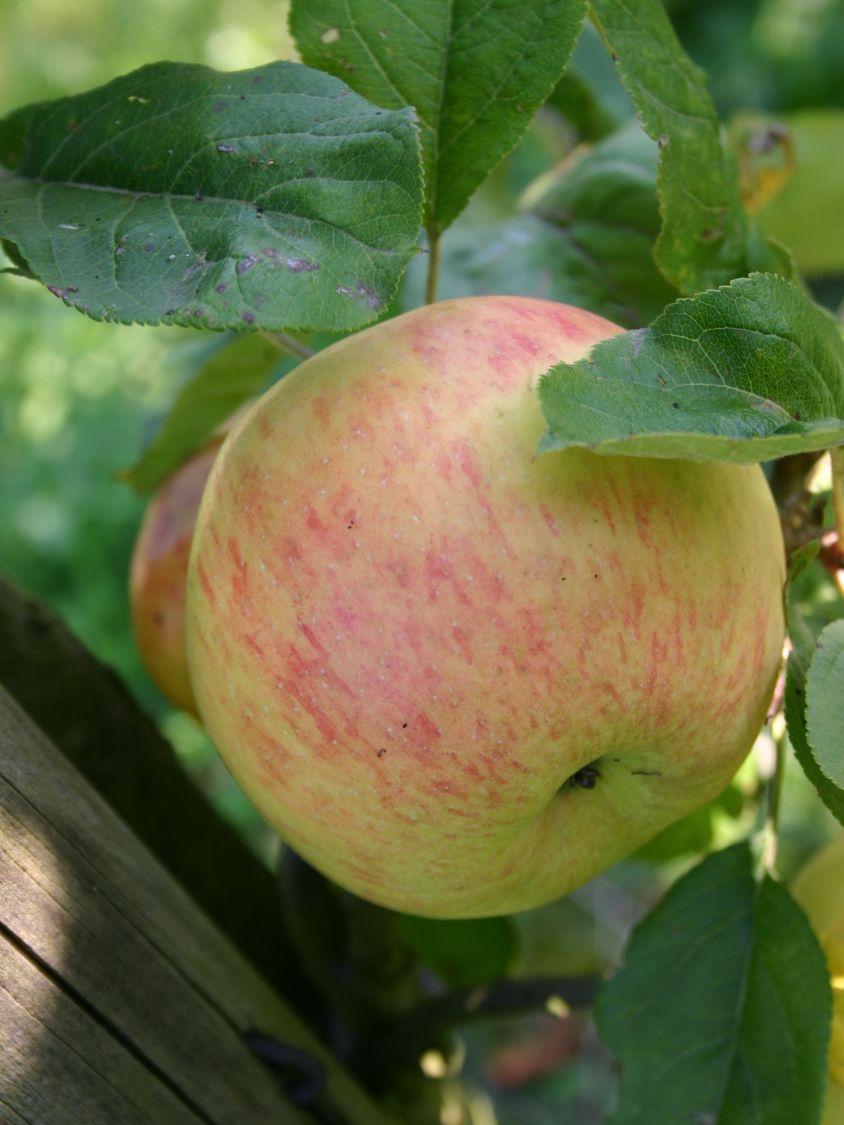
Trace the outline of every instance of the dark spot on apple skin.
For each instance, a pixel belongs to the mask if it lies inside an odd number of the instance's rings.
[[[661,771],[655,770],[631,770],[631,775],[650,776],[662,776]]]
[[[386,748],[381,748],[377,751],[377,755],[380,759],[381,758],[385,756],[387,752]]]

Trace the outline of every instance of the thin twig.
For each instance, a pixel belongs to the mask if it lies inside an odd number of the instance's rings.
[[[284,351],[293,356],[302,359],[306,359],[316,354],[315,351],[305,344],[282,332],[264,331],[262,335]]]
[[[844,543],[844,446],[837,446],[830,449],[832,488],[832,493],[834,512],[839,544]]]
[[[762,837],[759,861],[760,870],[768,875],[774,871],[776,860],[778,840],[778,826],[780,805],[786,758],[785,741],[785,729],[783,724],[782,732],[774,740],[776,756],[775,765],[772,775],[767,779],[765,820],[762,830]]]
[[[429,304],[436,302],[439,275],[440,257],[440,234],[434,227],[428,227],[428,250],[429,256],[425,292],[425,302]]]

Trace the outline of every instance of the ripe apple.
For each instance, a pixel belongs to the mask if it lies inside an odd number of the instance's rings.
[[[230,435],[213,469],[198,519],[188,585],[188,647],[192,679],[202,719],[235,776],[264,815],[307,861],[362,897],[406,912],[443,917],[490,915],[528,908],[566,893],[721,791],[751,746],[770,700],[783,642],[783,545],[775,507],[759,467],[601,456],[579,449],[535,456],[543,424],[536,388],[539,375],[559,360],[573,361],[619,329],[595,315],[552,302],[501,296],[452,300],[415,310],[341,341],[308,360],[258,402]]]
[[[791,887],[794,897],[806,912],[824,950],[832,980],[834,1001],[829,1061],[829,1077],[822,1125],[844,1125],[844,831],[830,843],[815,854],[799,872]]]
[[[193,714],[198,714],[188,673],[185,637],[185,604],[189,553],[200,503],[207,479],[222,442],[221,436],[180,466],[155,495],[147,509],[133,550],[129,583],[130,604],[134,635],[143,662],[153,681],[176,706]]]

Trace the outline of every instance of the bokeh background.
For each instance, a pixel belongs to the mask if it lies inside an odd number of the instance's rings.
[[[83,640],[126,679],[142,705],[156,717],[188,770],[225,816],[233,820],[268,863],[278,845],[226,774],[196,722],[166,705],[140,667],[130,630],[126,586],[129,558],[145,502],[116,478],[153,435],[176,393],[220,341],[189,329],[128,327],[90,322],[32,282],[0,274],[0,572],[52,605]],[[1,0],[0,5],[0,114],[30,102],[82,91],[150,61],[166,58],[233,70],[293,56],[284,3],[256,0]],[[844,143],[840,115],[844,108],[844,2],[834,0],[675,0],[670,11],[686,48],[710,75],[711,89],[724,118],[749,110],[793,117],[806,136],[802,151],[809,180],[814,159],[822,197],[844,199]],[[573,1038],[562,1021],[539,1017],[468,1037],[477,1121],[542,1125],[564,1119],[585,1124],[602,1120],[609,1090],[606,1058],[582,1028]],[[517,972],[552,973],[591,967],[614,955],[629,928],[688,859],[655,868],[642,857],[563,903],[520,918]],[[477,216],[508,214],[531,181],[585,138],[558,116],[544,114],[472,205]],[[797,238],[817,296],[835,310],[844,296],[844,206],[839,207],[839,229],[818,225],[817,210],[798,200],[778,221]],[[787,875],[832,827],[799,773],[791,770],[784,798],[782,864]],[[579,46],[575,64],[596,95],[605,123],[620,124],[633,111],[596,36],[588,35]],[[726,807],[707,821],[710,841],[719,845],[746,828],[739,809],[756,782],[752,762]],[[814,611],[822,617],[833,594],[817,579],[804,592]]]

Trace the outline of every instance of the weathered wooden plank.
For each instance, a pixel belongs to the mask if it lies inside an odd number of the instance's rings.
[[[167,1087],[64,992],[60,987],[8,941],[0,939],[0,1121],[103,1123],[114,1125],[204,1125],[203,1119],[186,1107]],[[17,1109],[24,1109],[28,1118],[18,1116]]]
[[[255,857],[233,827],[218,816],[182,769],[173,751],[112,670],[88,651],[49,607],[12,587],[0,574],[0,683],[62,752],[237,947],[300,1013],[319,1007],[319,996],[303,977],[284,976],[283,967],[295,954],[284,926],[273,875]]]
[[[184,1103],[208,1123],[242,1125],[319,1120],[319,1112],[353,1125],[378,1125],[385,1120],[375,1106],[141,845],[135,837],[0,688],[0,921],[32,955],[50,968],[67,992],[84,999],[100,1020],[154,1072],[165,1075]],[[317,1056],[325,1067],[326,1085],[319,1103],[306,1116],[284,1101],[272,1077],[245,1047],[241,1036],[255,1030]]]

